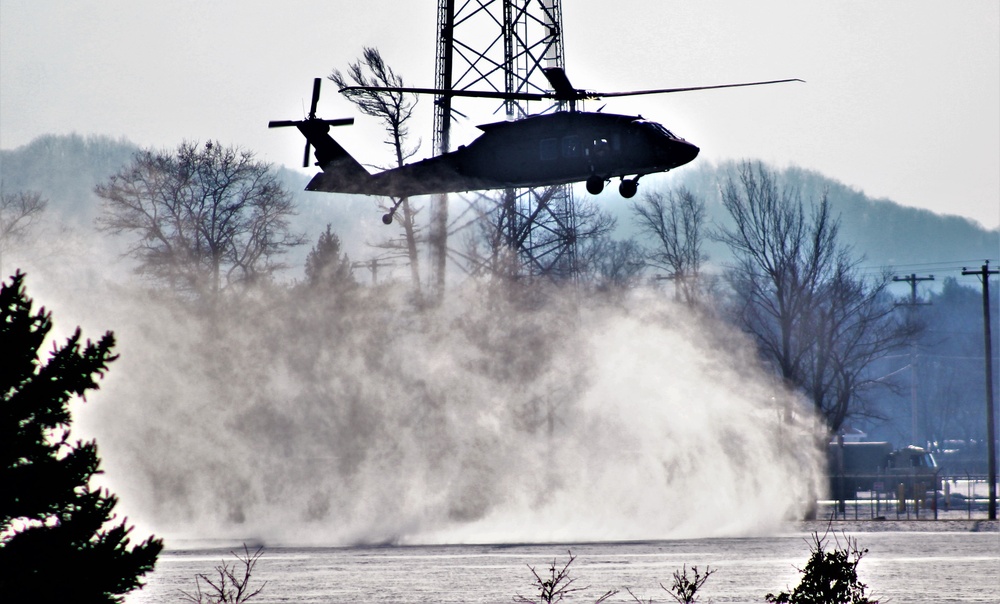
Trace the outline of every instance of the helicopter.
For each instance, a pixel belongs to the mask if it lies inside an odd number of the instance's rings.
[[[552,100],[569,105],[569,110],[532,115],[516,121],[501,121],[477,126],[484,133],[468,144],[441,155],[372,174],[329,135],[330,126],[353,125],[353,118],[326,120],[316,117],[321,79],[315,78],[310,112],[305,120],[270,121],[269,128],[295,126],[307,138],[303,167],[308,167],[310,146],[315,151],[316,165],[322,169],[308,184],[305,190],[404,198],[423,195],[510,188],[529,188],[585,182],[588,193],[598,195],[613,178],[620,178],[619,192],[624,199],[635,196],[641,176],[672,170],[696,159],[700,148],[678,136],[660,124],[642,117],[576,110],[576,102],[584,100],[750,86],[802,81],[798,78],[731,84],[604,93],[573,88],[562,67],[542,69],[554,91],[542,93],[452,90],[425,88],[348,86],[339,91],[344,94],[363,92],[407,93],[524,101]],[[392,219],[392,210],[382,218],[388,225]]]

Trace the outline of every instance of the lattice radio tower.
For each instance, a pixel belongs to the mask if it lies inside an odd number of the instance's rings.
[[[438,38],[436,64],[436,88],[442,90],[486,90],[504,92],[547,92],[549,85],[542,71],[542,67],[564,67],[561,0],[438,0]],[[511,189],[504,192],[502,200],[493,209],[493,219],[509,249],[516,250],[521,274],[575,275],[576,271],[576,220],[571,187],[566,185],[545,189]],[[447,254],[448,222],[447,196],[441,195],[432,199],[430,234],[432,283],[440,293],[443,289]],[[434,151],[438,154],[450,151],[450,129],[456,98],[442,95],[435,98]],[[529,115],[527,101],[504,101],[506,119],[520,119]],[[541,107],[540,112],[556,110],[559,106]],[[461,99],[469,104],[484,101]]]

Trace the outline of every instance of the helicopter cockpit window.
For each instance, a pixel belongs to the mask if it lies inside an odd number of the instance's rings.
[[[549,138],[540,140],[540,160],[556,160],[559,156],[559,140],[555,138]]]
[[[636,120],[635,123],[644,128],[646,128],[671,139],[677,139],[679,138],[660,124],[658,123],[646,120]]]
[[[568,158],[580,156],[580,144],[579,137],[575,135],[567,136],[562,138],[562,156]]]

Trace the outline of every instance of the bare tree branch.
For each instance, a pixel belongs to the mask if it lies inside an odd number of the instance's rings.
[[[19,191],[12,193],[0,193],[0,251],[6,250],[9,245],[21,242],[27,235],[32,225],[47,206],[47,201],[42,198],[40,193],[29,191]]]

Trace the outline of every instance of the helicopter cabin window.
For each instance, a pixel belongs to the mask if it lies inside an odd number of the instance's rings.
[[[562,153],[563,157],[568,158],[578,157],[580,154],[580,140],[578,136],[574,135],[570,135],[562,138]]]
[[[545,139],[541,139],[540,144],[540,160],[556,160],[559,156],[559,141],[555,138],[547,138]]]
[[[603,138],[595,138],[590,149],[587,150],[587,154],[600,158],[609,154],[610,150],[610,145],[607,139]]]

